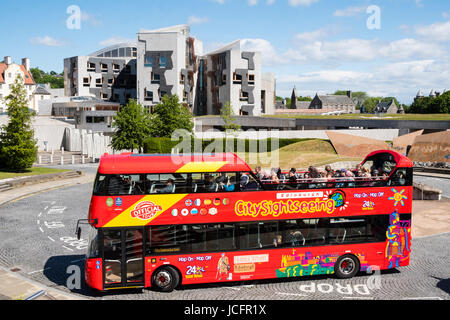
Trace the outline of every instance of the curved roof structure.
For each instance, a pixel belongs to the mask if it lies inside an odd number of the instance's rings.
[[[106,53],[125,48],[136,48],[137,46],[135,42],[122,42],[124,43],[120,43],[112,45],[97,51],[90,54],[88,55],[97,57],[102,56]],[[128,57],[133,57],[132,53],[131,51],[131,55]]]

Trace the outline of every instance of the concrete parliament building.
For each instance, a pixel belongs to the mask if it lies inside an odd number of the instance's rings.
[[[137,35],[136,43],[125,43],[106,48],[87,56],[80,56],[64,59],[65,95],[70,96],[92,96],[106,101],[124,104],[131,98],[135,99],[149,111],[160,102],[164,95],[177,95],[182,103],[189,107],[195,116],[220,114],[221,108],[229,101],[236,115],[249,115],[274,114],[275,106],[275,79],[272,73],[262,73],[261,60],[261,53],[241,51],[239,40],[210,53],[203,54],[203,43],[190,35],[190,28],[187,24],[154,30],[141,30]]]

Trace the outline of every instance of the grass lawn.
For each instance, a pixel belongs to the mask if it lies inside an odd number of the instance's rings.
[[[16,172],[8,171],[4,169],[0,169],[0,180],[19,177],[30,176],[49,174],[70,171],[68,170],[60,169],[56,169],[41,167],[33,167],[30,169],[26,170],[23,172]]]
[[[319,140],[310,140],[297,143],[281,148],[278,152],[279,166],[284,170],[288,170],[293,167],[298,168],[306,168],[311,165],[316,166],[321,166],[343,161],[355,161],[359,162],[364,159],[344,157],[338,155],[329,141]],[[261,154],[247,153],[242,158],[254,169],[257,165],[267,169],[272,167],[273,165],[269,163],[265,163],[265,160]],[[268,152],[267,157],[270,160],[273,154]],[[274,155],[276,157],[276,151]]]

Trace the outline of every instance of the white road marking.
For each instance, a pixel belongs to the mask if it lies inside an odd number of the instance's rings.
[[[294,296],[305,297],[308,295],[300,294],[292,293],[276,292],[276,294],[281,295],[290,296]]]
[[[54,238],[53,240],[49,235],[48,237],[51,241],[55,242]]]
[[[39,230],[43,233],[44,233],[43,229],[40,227],[39,226]]]
[[[34,271],[27,274],[30,275],[36,273],[45,271],[50,269],[52,268],[45,268],[45,269]]]
[[[65,246],[61,246],[64,248],[73,252],[74,250]]]

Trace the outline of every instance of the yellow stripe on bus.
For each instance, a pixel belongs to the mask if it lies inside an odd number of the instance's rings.
[[[149,195],[142,198],[127,209],[123,211],[120,215],[110,221],[104,226],[105,228],[120,227],[135,227],[148,225],[152,221],[165,212],[178,202],[187,196],[187,194],[168,194],[166,195]],[[143,220],[137,217],[132,217],[132,211],[134,211],[139,204],[145,202],[151,202],[157,206],[161,206],[161,210],[154,214],[151,218]]]
[[[217,171],[228,163],[227,161],[220,161],[216,162],[191,162],[185,165],[179,169],[178,168],[177,173],[190,173],[211,172],[215,172]]]

